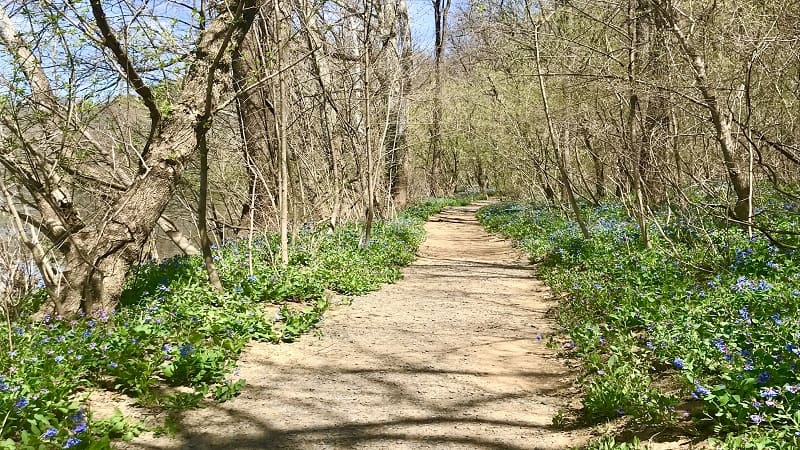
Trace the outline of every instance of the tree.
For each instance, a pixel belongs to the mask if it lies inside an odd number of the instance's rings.
[[[85,130],[75,129],[70,122],[72,99],[64,100],[54,88],[40,61],[4,9],[0,9],[0,35],[3,45],[13,58],[17,69],[24,75],[24,85],[18,85],[16,101],[22,102],[40,127],[26,130],[7,122],[11,129],[11,151],[4,152],[0,162],[20,188],[14,192],[15,200],[35,208],[36,214],[30,217],[40,228],[63,258],[60,280],[45,279],[60,314],[72,314],[79,310],[112,309],[122,292],[125,276],[138,259],[143,246],[173,195],[187,163],[196,159],[199,141],[205,134],[224,95],[230,91],[230,50],[241,43],[255,16],[255,4],[250,0],[240,0],[227,5],[220,4],[202,13],[210,19],[207,26],[197,34],[196,42],[187,57],[186,73],[178,97],[168,104],[159,106],[152,89],[148,86],[124,45],[120,42],[100,0],[91,0],[91,19],[64,5],[63,17],[79,22],[87,38],[98,45],[108,65],[119,71],[150,112],[150,130],[138,154],[140,164],[135,173],[120,167],[109,174],[75,164],[75,149],[62,144],[91,143],[93,152],[109,154],[109,146]],[[103,185],[112,192],[103,196],[109,207],[103,214],[89,216],[85,205],[67,195],[73,187],[90,183]],[[42,273],[56,269],[40,267]],[[88,208],[98,208],[89,201]],[[42,262],[54,266],[53,261]]]
[[[434,12],[434,85],[433,114],[430,132],[430,141],[431,161],[429,179],[429,195],[436,196],[441,195],[440,184],[442,157],[442,137],[443,91],[444,55],[448,13],[452,0],[432,0]]]

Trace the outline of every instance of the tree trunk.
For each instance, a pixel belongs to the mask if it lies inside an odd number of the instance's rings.
[[[442,141],[441,137],[442,131],[443,99],[443,62],[447,17],[451,0],[432,0],[434,12],[435,41],[434,52],[434,92],[432,124],[430,131],[430,137],[431,163],[429,177],[429,194],[434,197],[440,195],[440,186],[442,155]]]
[[[268,16],[262,11],[257,17],[253,28],[246,38],[242,46],[234,52],[232,63],[232,72],[237,104],[240,130],[243,142],[243,154],[248,176],[249,189],[251,200],[243,204],[240,224],[241,228],[249,228],[251,215],[253,219],[253,226],[260,229],[275,229],[275,220],[278,202],[278,157],[279,153],[275,111],[269,94],[275,81],[270,79],[251,86],[260,78],[266,75],[270,64],[265,60],[264,46],[274,46],[267,22]]]
[[[565,194],[578,224],[584,239],[592,239],[589,231],[585,224],[582,214],[575,198],[574,194],[567,171],[564,158],[559,148],[559,142],[553,127],[552,118],[549,108],[546,86],[541,68],[539,44],[539,23],[534,27],[535,57],[535,62],[543,108],[545,116],[550,140],[553,147],[555,159],[557,164]]]
[[[113,309],[121,294],[128,271],[137,262],[141,250],[170,200],[183,173],[185,165],[193,159],[198,145],[196,131],[199,125],[209,119],[208,114],[219,104],[222,93],[230,91],[230,80],[216,76],[217,72],[225,73],[230,64],[228,48],[238,46],[251,24],[255,11],[252,2],[247,1],[230,10],[226,10],[201,34],[179,98],[174,106],[172,115],[164,119],[150,146],[150,150],[144,164],[147,170],[135,178],[129,188],[119,196],[102,223],[89,226],[72,235],[73,249],[65,254],[65,279],[67,286],[62,292],[62,303],[66,312],[105,310]]]
[[[751,198],[751,188],[747,170],[748,160],[746,153],[737,151],[737,143],[733,137],[731,120],[719,107],[716,91],[708,84],[705,59],[690,42],[678,23],[677,14],[669,2],[665,2],[658,5],[658,11],[668,25],[672,34],[676,37],[685,56],[689,61],[693,69],[696,87],[703,97],[704,105],[709,112],[716,135],[716,139],[719,144],[727,174],[736,195],[736,202],[729,214],[737,221],[744,224],[748,224],[752,221]]]
[[[391,62],[390,67],[396,72],[390,75],[392,90],[389,100],[395,98],[395,104],[390,113],[386,141],[386,155],[387,181],[392,202],[395,209],[401,209],[405,207],[408,201],[408,196],[407,129],[408,99],[411,89],[411,79],[412,51],[411,32],[406,0],[397,0],[396,21],[392,21],[391,26],[396,22],[397,36],[390,40],[388,51]]]

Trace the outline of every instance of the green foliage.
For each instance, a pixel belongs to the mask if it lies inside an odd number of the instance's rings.
[[[597,439],[593,441],[587,446],[587,450],[639,450],[643,448],[640,444],[638,438],[634,437],[631,443],[626,443],[624,442],[618,443],[613,436],[610,436]]]
[[[541,274],[562,298],[559,317],[572,340],[566,348],[584,360],[584,412],[588,421],[601,421],[624,415],[635,422],[657,424],[689,419],[699,428],[727,434],[723,448],[786,448],[797,445],[800,431],[800,380],[796,366],[800,352],[800,252],[780,249],[763,237],[750,238],[739,228],[730,228],[716,219],[697,214],[676,219],[673,214],[656,213],[664,235],[651,223],[652,249],[640,245],[639,227],[618,204],[583,209],[594,238],[585,242],[576,226],[561,210],[518,204],[495,204],[479,210],[479,219],[490,230],[510,236],[538,262]],[[768,447],[749,446],[758,440]]]
[[[414,218],[425,221],[431,216],[440,212],[443,208],[451,206],[464,206],[468,205],[482,196],[472,193],[464,193],[454,197],[440,198],[428,198],[420,200],[408,206],[400,215],[406,218]]]

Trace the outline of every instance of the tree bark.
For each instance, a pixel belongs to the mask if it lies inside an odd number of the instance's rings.
[[[64,253],[64,288],[60,294],[65,313],[70,314],[80,310],[88,312],[98,309],[109,310],[114,308],[122,291],[127,273],[136,262],[150,234],[173,195],[185,167],[196,155],[198,126],[207,122],[223,94],[229,91],[230,80],[216,76],[218,72],[227,73],[230,65],[229,48],[238,46],[249,27],[254,13],[254,1],[244,0],[221,12],[219,16],[200,35],[179,97],[170,116],[163,119],[149,146],[150,150],[143,162],[144,171],[136,176],[129,187],[122,192],[102,219],[69,234],[70,247]]]
[[[429,194],[434,197],[440,195],[441,170],[442,158],[442,126],[443,104],[443,62],[448,12],[452,0],[432,0],[434,15],[435,41],[434,46],[434,88],[433,113],[430,136],[431,163],[429,177]]]
[[[276,118],[274,105],[270,97],[275,79],[260,81],[261,76],[266,76],[268,64],[264,57],[264,47],[275,46],[268,25],[268,16],[263,7],[256,18],[253,27],[240,48],[234,52],[232,62],[233,81],[236,92],[240,131],[244,144],[242,149],[248,176],[249,189],[252,199],[243,204],[240,223],[243,228],[249,228],[251,215],[253,219],[253,226],[262,230],[275,228],[278,199],[278,165],[279,151],[278,138],[276,134]]]
[[[724,165],[729,179],[736,195],[736,202],[730,214],[735,220],[741,223],[750,223],[752,219],[751,201],[751,188],[747,170],[748,160],[746,153],[738,151],[736,142],[733,137],[731,120],[721,109],[719,105],[716,90],[710,86],[707,77],[707,72],[705,59],[689,40],[681,28],[677,18],[677,13],[669,2],[660,2],[658,6],[658,11],[668,25],[672,34],[676,37],[684,55],[689,61],[692,67],[696,86],[702,97],[704,106],[709,112],[720,148]]]

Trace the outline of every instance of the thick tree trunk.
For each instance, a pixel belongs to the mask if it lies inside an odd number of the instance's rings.
[[[144,164],[146,171],[135,178],[129,188],[121,194],[101,223],[89,226],[71,236],[71,241],[76,244],[65,255],[65,279],[67,286],[62,292],[62,303],[67,314],[82,309],[87,312],[98,309],[107,310],[113,309],[121,294],[128,271],[138,260],[140,253],[150,234],[173,195],[186,164],[194,158],[198,144],[196,130],[201,122],[208,120],[208,112],[214,110],[222,95],[230,90],[229,80],[215,76],[217,72],[226,73],[230,68],[229,47],[238,45],[252,22],[253,4],[249,1],[238,4],[239,9],[225,10],[201,35],[180,96],[173,109],[173,114],[163,121],[150,146],[150,151]]]

